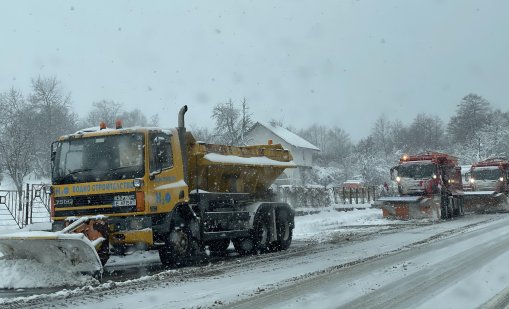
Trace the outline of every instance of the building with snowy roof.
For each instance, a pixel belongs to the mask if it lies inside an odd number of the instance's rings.
[[[302,185],[306,183],[306,177],[313,165],[313,154],[320,151],[320,149],[296,134],[282,127],[265,123],[256,122],[249,130],[246,134],[245,139],[248,143],[253,145],[258,144],[266,144],[270,139],[275,144],[280,144],[286,149],[290,150],[293,157],[293,161],[297,166],[297,168],[286,169],[284,173],[276,180],[276,184],[287,185]]]

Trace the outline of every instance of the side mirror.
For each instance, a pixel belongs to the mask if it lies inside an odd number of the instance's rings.
[[[154,172],[150,173],[149,177],[152,181],[154,179],[155,175],[159,174],[162,172],[161,159],[161,150],[167,142],[167,141],[164,137],[158,136],[154,138],[153,143],[153,154]]]
[[[397,166],[390,168],[390,177],[391,175],[390,179],[394,181],[398,175],[398,166]]]
[[[51,162],[54,162],[56,155],[56,144],[59,142],[53,142],[51,145],[51,156],[50,158]]]
[[[465,173],[464,177],[466,182],[469,182],[471,177],[471,173],[470,172],[466,172],[468,173]]]

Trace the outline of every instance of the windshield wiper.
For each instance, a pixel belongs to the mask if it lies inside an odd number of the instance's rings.
[[[68,173],[67,175],[73,175],[78,173],[85,172],[92,170],[92,168],[87,168],[85,169],[81,169],[73,170],[73,171]]]
[[[122,166],[124,167],[110,168],[109,171],[114,171],[124,169],[130,168],[134,168],[138,166]]]

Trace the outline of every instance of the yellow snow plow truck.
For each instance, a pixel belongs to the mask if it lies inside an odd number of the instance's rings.
[[[508,199],[509,189],[508,181],[509,173],[509,162],[507,158],[491,158],[473,164],[470,169],[469,173],[465,175],[467,179],[469,191],[465,192],[465,208],[467,211],[482,212],[504,212],[509,211],[509,197]]]
[[[99,129],[82,131],[61,137],[52,144],[52,157],[51,215],[53,222],[53,232],[22,233],[0,236],[0,247],[4,255],[14,258],[31,258],[44,262],[68,264],[83,272],[101,272],[111,253],[133,246],[150,249],[157,249],[162,263],[172,267],[180,266],[211,251],[225,251],[232,241],[236,251],[242,254],[272,250],[285,250],[290,246],[294,224],[294,212],[288,204],[274,201],[268,187],[287,168],[295,167],[290,152],[279,145],[273,144],[238,147],[197,142],[185,128],[184,121],[187,105],[179,111],[179,128],[168,130],[157,128],[122,128],[120,121],[114,129],[109,129],[102,123]]]

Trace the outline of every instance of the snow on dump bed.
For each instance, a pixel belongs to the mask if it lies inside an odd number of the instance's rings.
[[[209,153],[204,156],[204,160],[205,159],[211,162],[218,163],[231,164],[254,165],[265,166],[269,165],[270,166],[294,167],[297,165],[292,161],[288,162],[284,162],[270,159],[264,156],[260,157],[243,157],[231,155],[225,155],[213,153]]]

